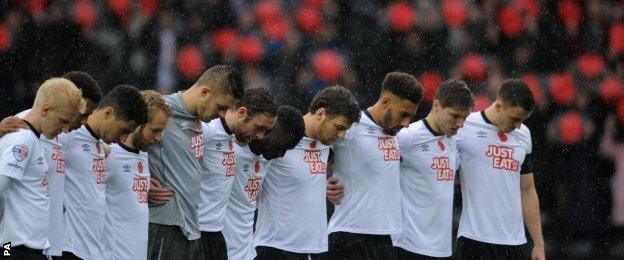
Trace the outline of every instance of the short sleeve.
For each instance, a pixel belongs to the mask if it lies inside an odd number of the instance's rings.
[[[14,179],[21,180],[27,165],[30,159],[33,155],[36,144],[39,140],[28,130],[20,130],[19,132],[11,133],[4,136],[0,142],[0,174]]]

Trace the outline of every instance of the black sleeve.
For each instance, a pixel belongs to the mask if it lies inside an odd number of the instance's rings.
[[[521,173],[520,171],[521,176],[523,174],[533,173],[532,156],[532,154],[527,154],[521,167]]]

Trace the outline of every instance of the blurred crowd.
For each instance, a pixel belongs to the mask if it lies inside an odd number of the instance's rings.
[[[524,79],[533,91],[539,107],[526,123],[532,131],[536,157],[535,174],[543,217],[545,236],[550,250],[560,250],[561,254],[609,255],[624,252],[624,127],[624,1],[614,0],[477,0],[359,1],[333,0],[229,0],[82,0],[64,1],[42,0],[0,1],[0,47],[1,117],[12,115],[30,106],[37,86],[45,79],[73,70],[83,70],[94,76],[106,92],[119,84],[130,84],[142,89],[153,88],[165,94],[189,87],[207,67],[217,64],[232,64],[241,68],[246,86],[268,86],[281,101],[305,110],[312,96],[324,87],[339,84],[353,90],[363,108],[373,103],[385,73],[398,70],[416,75],[426,89],[425,100],[418,112],[421,117],[427,114],[435,88],[444,80],[459,77],[467,81],[475,94],[477,111],[484,108],[494,99],[498,85],[503,79],[514,77]]]

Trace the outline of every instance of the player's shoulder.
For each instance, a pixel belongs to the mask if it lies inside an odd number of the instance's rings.
[[[477,111],[469,114],[465,122],[468,123],[483,123],[484,121],[482,113],[482,111]]]
[[[397,134],[397,138],[400,140],[408,138],[415,138],[419,136],[421,136],[425,133],[426,128],[422,120],[418,120],[418,121],[411,123],[409,126],[402,129]]]
[[[14,143],[18,142],[25,143],[39,143],[39,138],[36,133],[32,132],[34,131],[30,129],[19,129],[18,131],[9,133],[7,134],[2,138],[0,140],[1,141],[5,143]]]
[[[515,130],[514,132],[521,140],[530,144],[531,142],[531,134],[530,129],[525,125],[523,124],[522,123],[520,128]]]
[[[205,137],[205,138],[210,139],[222,139],[226,138],[230,135],[226,129],[227,128],[225,120],[221,118],[216,118],[206,123],[202,121],[202,130]]]
[[[22,156],[25,158],[31,153],[40,149],[41,149],[41,144],[39,139],[33,131],[29,129],[19,129],[21,130],[7,134],[2,138],[0,140],[0,150],[6,151],[7,150],[11,151],[17,156]]]

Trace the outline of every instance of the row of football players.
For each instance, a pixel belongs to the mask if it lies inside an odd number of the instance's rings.
[[[524,83],[514,80],[503,82],[495,103],[483,112],[468,114],[474,102],[466,84],[457,80],[444,82],[436,92],[430,115],[410,125],[422,97],[422,88],[415,78],[405,73],[389,73],[384,81],[378,102],[361,112],[353,95],[342,87],[331,87],[317,93],[304,117],[291,107],[278,107],[269,91],[263,88],[243,90],[239,75],[229,67],[217,66],[210,69],[188,90],[161,98],[156,92],[144,92],[143,97],[131,86],[118,86],[99,102],[97,84],[84,73],[68,73],[86,78],[81,88],[88,107],[72,124],[71,115],[61,119],[58,111],[71,110],[68,102],[44,102],[46,86],[71,85],[61,79],[51,79],[42,85],[32,110],[21,114],[24,120],[31,123],[33,131],[22,130],[2,138],[3,160],[2,167],[23,166],[23,174],[11,174],[0,233],[24,252],[40,255],[44,249],[48,255],[88,259],[174,259],[183,258],[206,259],[283,259],[314,258],[326,251],[331,259],[446,257],[451,255],[451,239],[453,182],[458,166],[462,165],[463,210],[460,223],[458,256],[468,257],[480,254],[521,256],[524,242],[524,219],[535,243],[532,256],[544,258],[537,202],[530,167],[531,140],[529,131],[520,123],[530,115],[533,103],[532,95]],[[49,218],[39,214],[31,234],[3,229],[18,219],[33,219],[28,204],[43,206],[44,193],[30,204],[20,200],[20,184],[42,188],[50,184]],[[32,133],[42,132],[40,157],[45,156],[48,160],[32,159],[33,163],[49,162],[50,177],[39,183],[26,184],[29,163],[37,148],[19,143],[27,137],[34,141]],[[81,128],[53,138],[60,130],[47,130],[46,123],[53,120]],[[325,195],[336,205],[336,211],[327,225]],[[334,177],[326,180],[330,146],[334,153]],[[50,220],[49,249],[41,223]],[[9,127],[18,121],[6,121],[0,126]],[[105,143],[114,143],[108,156]],[[257,200],[258,218],[253,233]],[[12,190],[19,191],[9,199]]]

